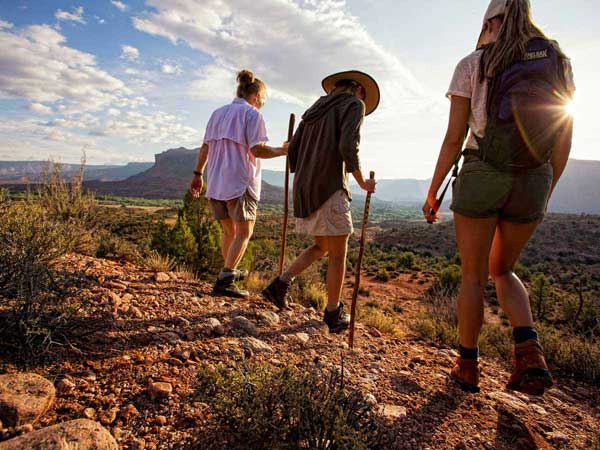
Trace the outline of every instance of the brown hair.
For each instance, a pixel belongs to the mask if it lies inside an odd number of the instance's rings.
[[[528,41],[536,37],[549,40],[562,58],[567,59],[556,41],[551,41],[539,27],[534,22],[529,0],[507,0],[507,7],[504,15],[497,17],[503,21],[496,40],[487,47],[482,64],[481,82],[484,77],[493,77],[501,73],[516,62],[524,58]]]
[[[251,95],[262,91],[266,89],[266,85],[259,79],[254,77],[254,75],[252,71],[245,69],[239,72],[237,76],[238,85],[237,90],[237,98],[246,98]]]

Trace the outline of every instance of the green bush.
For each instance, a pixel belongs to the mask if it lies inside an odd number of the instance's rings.
[[[0,304],[10,310],[12,317],[6,318],[6,324],[2,329],[6,332],[13,331],[22,346],[32,350],[41,344],[52,342],[52,335],[64,327],[79,308],[78,302],[74,301],[63,284],[60,272],[56,267],[59,258],[72,251],[76,243],[71,237],[77,234],[79,229],[74,221],[68,220],[64,222],[57,220],[57,216],[45,209],[38,200],[28,198],[23,201],[11,203],[4,201],[0,203],[0,276]],[[5,334],[3,339],[9,339]]]
[[[379,426],[380,418],[358,393],[347,393],[344,387],[343,378],[334,371],[328,374],[314,367],[302,369],[293,367],[275,368],[267,364],[252,364],[233,369],[204,367],[199,371],[196,392],[197,399],[210,405],[211,431],[200,436],[197,448],[210,449],[296,450],[300,449],[323,450],[343,449],[354,450],[384,448],[383,437]]]
[[[222,261],[220,250],[221,230],[219,225],[212,219],[206,198],[194,198],[188,190],[185,197],[183,206],[179,211],[175,225],[171,228],[163,222],[157,227],[152,239],[151,247],[162,254],[172,256],[180,263],[190,265],[197,271],[201,273],[213,273],[221,267]]]
[[[530,295],[533,312],[538,321],[544,320],[548,311],[548,305],[552,292],[550,281],[543,273],[536,273],[532,278],[532,282],[530,288]]]
[[[449,291],[454,292],[459,288],[461,280],[461,267],[455,264],[451,264],[445,268],[440,272],[438,280],[440,287]]]
[[[456,304],[456,296],[445,289],[438,286],[430,290],[423,299],[425,310],[416,320],[414,324],[415,331],[423,337],[441,345],[452,347],[456,347],[459,343],[457,311]]]
[[[389,272],[385,269],[380,269],[375,276],[375,279],[382,282],[387,282],[390,280],[390,276]]]
[[[397,263],[398,268],[406,269],[411,270],[415,268],[416,262],[416,257],[414,253],[412,252],[404,252],[398,256]]]

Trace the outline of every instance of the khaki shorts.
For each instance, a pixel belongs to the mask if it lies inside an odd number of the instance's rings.
[[[226,201],[217,200],[213,199],[209,199],[209,204],[214,217],[218,221],[230,219],[236,222],[256,221],[258,202],[247,192],[245,194],[238,198]]]
[[[478,159],[466,161],[454,184],[451,210],[463,216],[475,218],[488,218],[497,217],[511,222],[524,224],[538,221],[543,219],[553,179],[553,170],[551,164],[547,163],[537,168],[514,173],[500,171]]]
[[[339,190],[332,195],[321,207],[307,218],[296,218],[296,232],[314,236],[344,236],[352,234],[354,230],[353,227],[350,206],[350,201],[345,191]]]

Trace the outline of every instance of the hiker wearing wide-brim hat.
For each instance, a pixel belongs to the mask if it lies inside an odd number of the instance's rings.
[[[379,87],[372,77],[362,72],[353,70],[337,73],[327,77],[321,82],[326,95],[322,97],[305,112],[288,149],[291,172],[295,173],[293,191],[293,201],[297,232],[315,237],[314,244],[303,252],[283,274],[272,282],[263,292],[265,297],[281,308],[287,307],[286,295],[292,279],[327,254],[329,259],[327,278],[328,301],[324,319],[332,332],[340,332],[349,327],[350,318],[340,300],[344,278],[348,237],[354,232],[350,210],[351,195],[346,175],[351,172],[360,187],[367,192],[375,192],[375,180],[365,180],[360,165],[359,157],[360,131],[364,116],[375,111],[380,101]]]
[[[465,162],[454,183],[451,209],[454,214],[456,239],[461,259],[462,277],[458,302],[458,315],[460,342],[459,357],[451,375],[465,390],[478,391],[479,376],[478,359],[478,339],[482,326],[484,306],[483,293],[490,274],[494,280],[499,301],[513,327],[515,366],[507,385],[509,389],[539,396],[553,384],[534,325],[527,291],[513,270],[522,250],[545,215],[549,199],[565,167],[571,147],[573,124],[564,107],[575,90],[570,63],[556,42],[550,40],[533,22],[529,0],[492,0],[486,12],[475,52],[462,59],[457,66],[447,95],[451,101],[449,126],[439,157],[423,212],[428,221],[435,222],[440,202],[436,195],[447,174],[460,157],[463,142]],[[469,128],[470,132],[465,142],[465,133]]]

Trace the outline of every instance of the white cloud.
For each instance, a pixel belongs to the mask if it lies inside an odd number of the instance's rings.
[[[54,113],[53,112],[52,108],[47,106],[40,103],[31,103],[29,106],[29,111],[39,114],[49,115]]]
[[[58,9],[55,13],[55,18],[60,21],[71,21],[78,22],[84,24],[86,23],[83,17],[84,7],[80,6],[75,8],[72,13]]]
[[[126,11],[128,8],[128,6],[124,3],[120,1],[116,0],[111,0],[111,3],[120,10],[122,11]]]
[[[108,108],[107,114],[110,116],[116,117],[121,115],[121,111],[115,108],[110,108],[109,110]]]
[[[101,136],[117,136],[135,142],[142,144],[148,143],[170,145],[183,145],[195,143],[199,138],[199,132],[193,128],[183,124],[180,117],[162,112],[155,113],[150,115],[141,113],[136,111],[127,111],[120,116],[118,120],[109,119],[102,129],[97,130],[97,134]]]
[[[65,45],[65,37],[49,26],[32,25],[19,32],[0,30],[0,46],[3,50],[0,54],[0,95],[28,100],[33,103],[57,104],[56,109],[62,113],[73,113],[98,110],[115,101],[126,101],[132,93],[123,82],[97,67],[94,55],[76,50]]]
[[[2,20],[0,18],[0,29],[8,29],[13,28],[13,24]]]
[[[139,50],[136,48],[132,46],[126,45],[122,45],[121,48],[122,49],[121,58],[131,60],[129,61],[135,60],[139,58]]]
[[[182,71],[181,67],[175,64],[171,64],[167,63],[161,66],[161,72],[165,74],[170,74],[179,75],[183,72]]]

